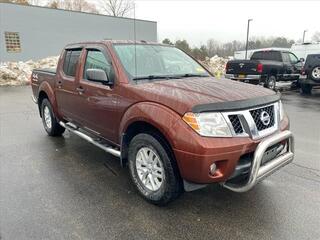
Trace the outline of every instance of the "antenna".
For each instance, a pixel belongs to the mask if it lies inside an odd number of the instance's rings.
[[[134,58],[135,60],[134,59],[135,63],[135,79],[137,76],[137,61],[136,46],[136,6],[134,1],[133,5],[134,7],[133,11],[134,9]]]

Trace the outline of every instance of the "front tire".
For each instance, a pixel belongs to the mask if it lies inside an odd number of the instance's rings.
[[[65,129],[59,124],[55,116],[53,111],[52,106],[48,99],[44,99],[41,104],[41,113],[43,125],[45,130],[49,136],[60,136],[64,133]]]
[[[168,148],[161,139],[162,138],[157,136],[157,140],[154,136],[149,134],[142,133],[135,136],[131,141],[129,147],[128,159],[129,161],[129,169],[132,180],[140,194],[148,201],[156,205],[164,205],[178,197],[182,191],[182,182],[175,163],[173,157],[172,157]]]

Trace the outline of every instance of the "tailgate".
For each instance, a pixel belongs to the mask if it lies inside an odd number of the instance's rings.
[[[245,75],[256,75],[257,73],[257,68],[258,62],[253,60],[235,60],[233,61],[229,61],[227,65],[226,73],[228,74]]]

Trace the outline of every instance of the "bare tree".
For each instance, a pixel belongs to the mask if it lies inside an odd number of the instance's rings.
[[[92,13],[99,13],[95,5],[90,3],[85,0],[70,0],[66,1],[62,0],[51,0],[53,1],[49,2],[48,7],[58,9],[62,9],[76,11]]]
[[[129,15],[134,8],[134,5],[133,0],[100,0],[101,7],[106,14],[114,16],[124,17]]]

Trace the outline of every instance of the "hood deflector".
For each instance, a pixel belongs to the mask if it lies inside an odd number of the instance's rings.
[[[192,108],[192,112],[194,113],[207,112],[212,112],[217,111],[221,112],[228,111],[235,111],[253,108],[258,107],[276,102],[280,100],[281,96],[282,95],[277,93],[277,94],[249,99],[226,102],[221,102],[205,104],[197,105]]]

